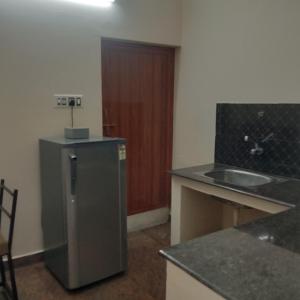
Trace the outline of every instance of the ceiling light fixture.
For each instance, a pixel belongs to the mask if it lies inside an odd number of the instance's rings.
[[[98,7],[109,7],[116,1],[114,0],[68,0],[66,1],[78,4],[93,6]]]

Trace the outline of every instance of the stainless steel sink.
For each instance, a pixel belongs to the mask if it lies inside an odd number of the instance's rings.
[[[214,179],[217,181],[219,181],[237,186],[248,187],[260,186],[266,184],[267,184],[277,180],[276,179],[272,177],[265,175],[258,174],[246,171],[234,169],[224,169],[220,170],[216,170],[204,173],[199,172],[195,172],[196,175],[203,175]]]

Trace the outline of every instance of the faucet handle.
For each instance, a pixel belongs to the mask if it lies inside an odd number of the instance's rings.
[[[244,141],[247,142],[249,141],[249,136],[247,135],[244,136]]]

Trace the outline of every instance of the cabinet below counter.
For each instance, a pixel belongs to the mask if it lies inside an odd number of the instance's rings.
[[[184,300],[182,299],[191,300],[197,300],[201,299],[206,300],[223,300],[224,298],[202,283],[192,277],[180,268],[174,264],[168,261],[167,264],[167,275],[166,296],[166,300]]]

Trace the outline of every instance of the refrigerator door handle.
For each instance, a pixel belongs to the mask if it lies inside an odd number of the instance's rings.
[[[74,154],[69,154],[70,164],[71,169],[70,170],[71,188],[71,194],[74,195],[75,195],[76,182],[77,176],[77,156]]]

